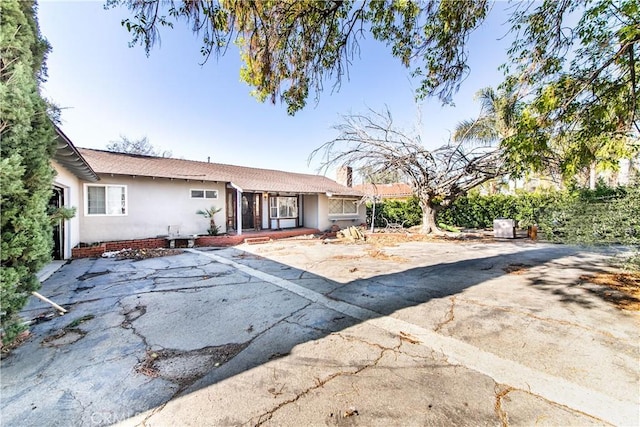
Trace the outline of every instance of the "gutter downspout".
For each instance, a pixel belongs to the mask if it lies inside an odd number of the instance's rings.
[[[243,189],[231,182],[230,181],[230,186],[236,190],[236,209],[237,235],[242,235],[242,197]]]

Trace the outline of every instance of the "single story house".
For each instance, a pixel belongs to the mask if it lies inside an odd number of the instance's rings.
[[[210,221],[195,212],[202,209],[221,208],[214,218],[222,233],[242,234],[242,230],[278,230],[300,227],[326,230],[337,224],[341,228],[366,222],[366,208],[362,202],[362,193],[351,186],[351,168],[339,170],[342,184],[324,176],[169,158],[127,154],[75,147],[58,128],[59,142],[53,165],[58,173],[54,186],[54,195],[59,193],[58,204],[77,208],[76,216],[61,226],[59,258],[70,258],[70,250],[81,242],[86,243],[142,239],[173,234],[186,235],[206,235]]]

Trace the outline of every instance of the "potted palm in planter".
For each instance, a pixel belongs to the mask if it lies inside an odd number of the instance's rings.
[[[196,214],[201,215],[205,218],[208,218],[210,225],[208,231],[207,229],[208,234],[214,236],[218,235],[220,230],[219,226],[215,222],[214,215],[222,210],[222,208],[217,208],[213,205],[211,208],[197,211]]]

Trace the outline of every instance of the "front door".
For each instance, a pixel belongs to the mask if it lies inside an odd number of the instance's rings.
[[[53,225],[53,244],[52,255],[53,259],[58,260],[64,259],[64,247],[63,243],[64,229],[64,220],[60,220]],[[54,211],[64,205],[64,192],[62,188],[54,186],[52,195],[49,202],[50,210]]]
[[[242,198],[242,225],[243,229],[254,228],[254,193],[243,193]]]

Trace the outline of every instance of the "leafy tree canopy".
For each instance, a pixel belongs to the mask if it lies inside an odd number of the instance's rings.
[[[134,16],[121,22],[132,35],[132,44],[141,44],[148,52],[160,39],[160,30],[182,20],[189,23],[193,31],[202,37],[202,54],[206,57],[223,55],[232,42],[239,46],[244,64],[241,71],[241,78],[256,89],[252,92],[259,100],[284,101],[291,115],[304,107],[311,91],[318,97],[327,81],[338,87],[349,64],[359,53],[359,41],[368,34],[389,47],[390,53],[404,64],[420,82],[417,97],[434,96],[448,104],[468,73],[468,41],[473,31],[480,26],[494,5],[492,1],[428,0],[300,1],[296,0],[263,1],[167,0],[107,0],[106,7],[126,6]],[[520,92],[536,98],[530,113],[537,128],[559,118],[569,125],[579,122],[583,134],[598,133],[603,126],[605,131],[625,133],[637,124],[637,90],[638,86],[637,45],[640,39],[639,0],[545,0],[541,2],[514,2],[510,7],[510,31],[514,41],[508,52],[509,62],[504,65],[508,84],[518,86]],[[586,116],[591,119],[590,125],[584,126]]]
[[[637,153],[640,128],[638,120],[638,94],[640,70],[637,51],[640,40],[640,2],[636,0],[571,0],[557,1],[545,0],[540,4],[521,6],[514,13],[511,20],[517,38],[509,51],[511,62],[503,67],[508,74],[503,86],[508,91],[515,91],[524,104],[514,133],[503,141],[513,164],[525,164],[541,170],[551,165],[560,170],[566,177],[575,175],[581,169],[596,161],[600,168],[615,167],[619,158],[632,156]]]
[[[121,135],[119,141],[111,141],[107,146],[107,150],[114,152],[152,156],[159,157],[171,157],[172,153],[171,151],[157,149],[149,142],[147,136],[136,140]]]
[[[401,0],[384,0],[348,1],[318,0],[310,1],[288,0],[276,1],[214,0],[167,1],[107,0],[106,7],[126,6],[134,16],[121,22],[132,35],[132,45],[141,44],[148,52],[160,39],[160,29],[185,19],[193,31],[202,37],[201,51],[205,58],[223,55],[232,42],[239,47],[244,64],[241,70],[241,78],[254,88],[253,95],[262,101],[279,99],[288,105],[288,113],[293,114],[305,106],[312,90],[317,98],[328,81],[337,88],[350,63],[359,53],[359,42],[368,34],[387,45],[395,57],[421,80],[417,96],[434,95],[444,102],[450,102],[461,81],[469,72],[466,47],[469,35],[483,20],[489,9],[488,1],[431,0],[423,1]]]

